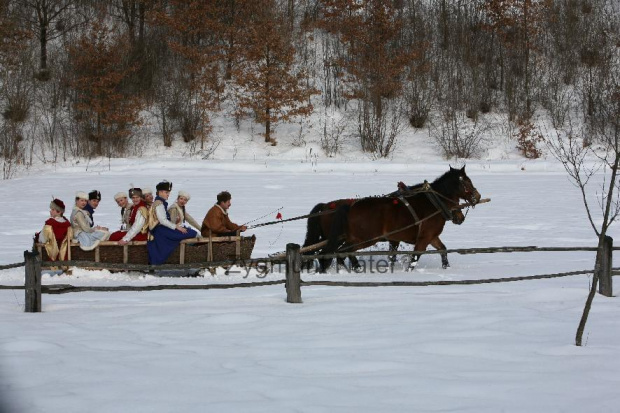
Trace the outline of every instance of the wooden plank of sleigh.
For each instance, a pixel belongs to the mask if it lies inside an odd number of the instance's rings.
[[[250,237],[234,236],[184,239],[167,260],[165,264],[187,264],[203,262],[215,262],[231,260],[249,260],[255,244],[256,238],[254,234]],[[78,261],[89,261],[101,263],[130,264],[137,264],[148,265],[147,241],[133,241],[123,246],[114,241],[100,242],[97,247],[90,251],[83,251],[77,243],[72,242],[67,260]],[[34,245],[41,255],[43,261],[50,261],[43,244],[37,243]]]

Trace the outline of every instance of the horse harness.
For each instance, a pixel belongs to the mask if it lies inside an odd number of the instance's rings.
[[[440,198],[438,193],[432,189],[427,181],[425,181],[422,187],[422,191],[415,191],[418,193],[424,193],[433,206],[440,212],[446,221],[450,221],[454,219],[451,211],[446,205]],[[415,224],[420,221],[418,216],[413,208],[407,200],[403,194],[398,194],[397,197],[407,208],[411,214],[414,219]]]
[[[418,216],[413,208],[403,195],[399,195],[398,198],[407,208],[413,217],[414,218],[414,222],[419,222],[420,220]]]
[[[430,202],[434,205],[436,209],[440,211],[446,221],[453,221],[453,215],[451,209],[447,208],[445,203],[439,198],[438,194],[434,191],[430,191],[425,193]]]

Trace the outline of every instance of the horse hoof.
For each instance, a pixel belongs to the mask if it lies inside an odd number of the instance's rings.
[[[442,268],[445,269],[449,268],[451,266],[448,264],[442,264]]]
[[[356,273],[362,273],[363,271],[363,270],[362,266],[357,265],[359,266],[353,266],[353,271]]]

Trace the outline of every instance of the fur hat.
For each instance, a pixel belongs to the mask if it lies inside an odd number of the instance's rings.
[[[96,190],[91,190],[88,195],[88,199],[91,200],[101,200],[101,195],[100,191]]]
[[[53,199],[50,204],[50,209],[53,209],[61,213],[61,214],[65,212],[65,204],[59,199]]]
[[[114,197],[115,201],[119,201],[118,200],[123,198],[127,198],[127,195],[123,192],[119,192],[114,195]]]
[[[137,196],[142,197],[143,193],[141,189],[139,188],[131,188],[128,193],[129,193],[129,197]]]
[[[183,190],[179,190],[178,195],[178,197],[183,197],[187,199],[189,201],[191,197],[189,193],[188,192]]]
[[[75,197],[77,198],[75,199],[80,199],[89,200],[89,195],[84,191],[77,191]]]
[[[159,191],[171,191],[172,189],[172,183],[168,181],[164,180],[156,185],[156,190]]]
[[[150,187],[146,187],[142,189],[142,194],[144,195],[151,194],[152,196],[153,192],[152,189]]]

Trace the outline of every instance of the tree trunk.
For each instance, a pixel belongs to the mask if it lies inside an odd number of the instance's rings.
[[[584,308],[576,334],[575,342],[576,346],[582,346],[582,338],[594,297],[596,294],[600,270],[601,270],[602,247],[602,243],[601,239],[605,239],[600,237],[599,242],[599,248],[597,252],[591,287]]]
[[[40,44],[40,70],[44,72],[47,68],[47,27],[42,26],[40,32],[39,40]]]
[[[265,111],[266,116],[265,127],[265,142],[272,142],[271,137],[271,129],[270,114],[270,110],[268,107]]]

